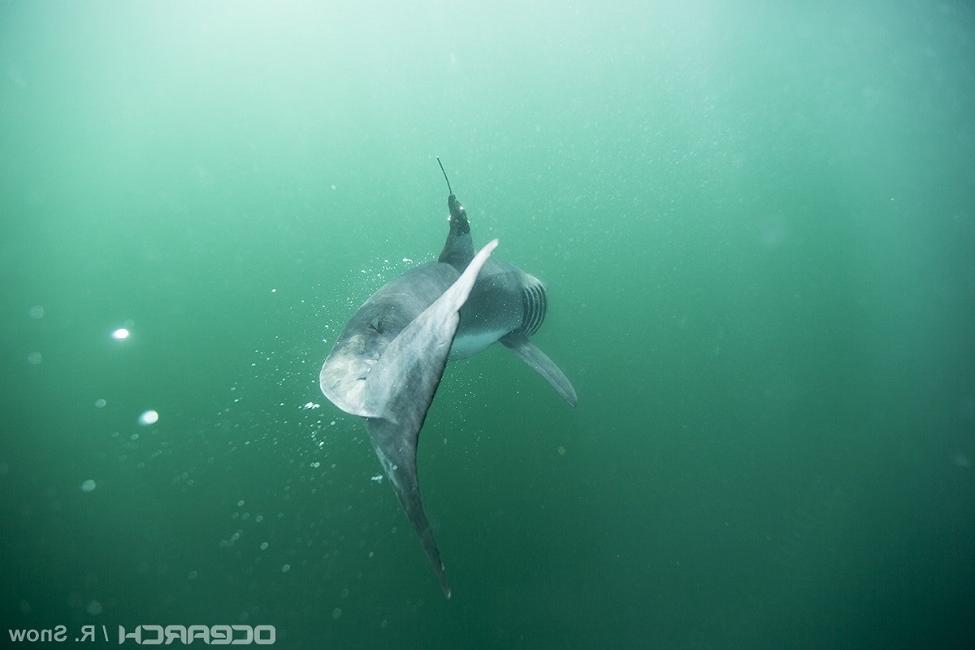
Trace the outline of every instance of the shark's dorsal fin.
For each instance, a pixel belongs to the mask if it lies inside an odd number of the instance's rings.
[[[449,220],[450,229],[438,261],[449,264],[460,271],[467,266],[474,256],[474,252],[469,223],[464,206],[459,202],[453,192],[442,163],[439,157],[436,157],[448,186],[448,198]]]
[[[470,231],[470,225],[466,215],[466,210],[452,193],[448,198],[448,207],[450,211],[449,224],[450,228],[438,261],[444,263],[449,264],[459,271],[470,262],[474,255],[473,243]]]
[[[450,597],[450,590],[437,545],[422,506],[417,478],[416,455],[419,433],[442,376],[459,320],[458,311],[466,301],[481,269],[498,243],[496,239],[480,250],[456,281],[392,340],[375,363],[365,381],[364,410],[375,415],[367,419],[367,429],[382,466],[419,537],[446,596]]]

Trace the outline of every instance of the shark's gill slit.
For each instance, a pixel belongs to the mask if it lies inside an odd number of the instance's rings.
[[[536,283],[528,286],[522,291],[523,311],[522,325],[519,332],[529,337],[536,333],[543,323],[546,314],[547,306],[547,299],[544,287],[540,284]]]

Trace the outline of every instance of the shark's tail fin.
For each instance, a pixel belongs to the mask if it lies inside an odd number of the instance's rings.
[[[446,598],[450,599],[451,593],[444,565],[431,527],[424,511],[417,479],[416,454],[416,436],[409,436],[405,427],[386,419],[370,418],[367,422],[367,430],[381,464],[394,489],[407,516],[418,535],[424,550]]]
[[[416,460],[418,436],[440,381],[459,321],[458,311],[466,301],[481,269],[498,242],[494,240],[481,249],[457,280],[435,301],[399,333],[389,344],[370,372],[366,385],[365,406],[367,411],[376,415],[367,419],[367,428],[378,457],[407,515],[417,532],[446,597],[451,597],[445,571],[431,528],[423,510],[417,479]]]

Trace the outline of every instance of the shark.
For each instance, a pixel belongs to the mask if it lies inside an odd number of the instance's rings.
[[[448,188],[449,230],[438,260],[412,267],[374,292],[351,317],[323,362],[318,381],[323,395],[342,411],[363,418],[369,439],[386,475],[418,537],[446,599],[452,596],[444,564],[422,502],[417,475],[417,451],[419,435],[449,359],[469,358],[498,342],[543,377],[566,402],[575,407],[578,395],[566,375],[531,339],[543,324],[549,306],[545,286],[538,278],[492,256],[499,243],[496,238],[475,252],[467,211],[454,194],[440,157],[436,157]]]

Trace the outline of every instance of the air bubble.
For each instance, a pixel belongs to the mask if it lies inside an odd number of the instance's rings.
[[[144,412],[140,415],[138,420],[139,424],[145,426],[149,426],[155,424],[159,419],[159,413],[155,410],[150,409]]]

